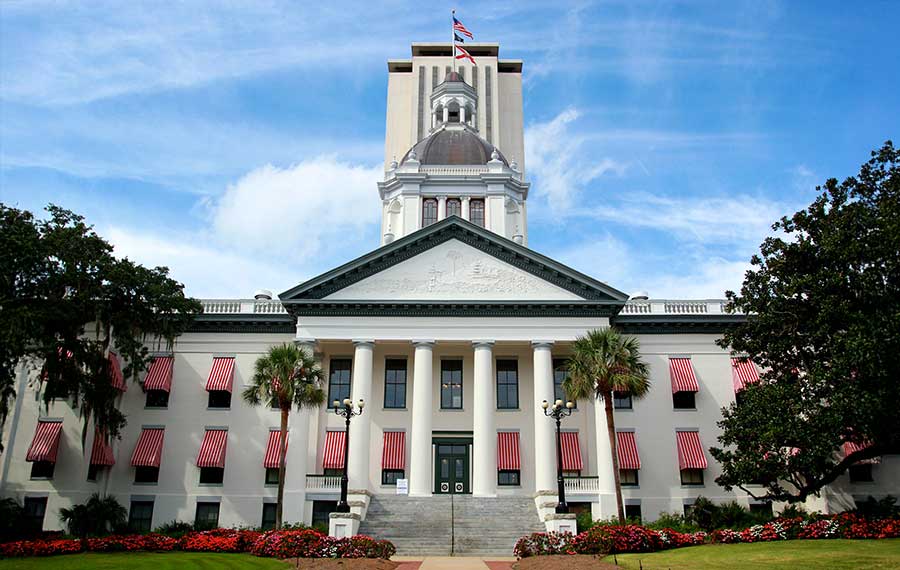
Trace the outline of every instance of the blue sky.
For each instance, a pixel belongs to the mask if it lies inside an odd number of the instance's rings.
[[[124,254],[147,265],[167,265],[193,296],[245,297],[261,286],[280,291],[377,247],[380,217],[376,186],[383,154],[387,59],[408,57],[411,41],[442,41],[447,35],[448,3],[267,2],[0,2],[0,196],[5,203],[37,211],[50,201],[81,212]],[[529,206],[529,245],[625,291],[648,290],[653,297],[692,298],[720,297],[726,288],[738,288],[747,263],[775,219],[809,203],[822,180],[853,175],[872,149],[900,133],[900,54],[896,44],[899,2],[656,2],[629,0],[604,2],[454,3],[459,16],[481,41],[500,41],[502,57],[523,59]]]

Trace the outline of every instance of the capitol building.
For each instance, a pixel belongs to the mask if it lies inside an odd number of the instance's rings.
[[[140,384],[122,384],[120,405],[129,422],[120,439],[107,446],[89,434],[82,448],[80,418],[64,400],[45,410],[35,390],[39,384],[22,372],[3,442],[1,496],[13,497],[49,530],[62,528],[58,512],[99,492],[115,496],[129,511],[129,525],[144,531],[173,520],[206,522],[224,527],[272,525],[275,515],[279,410],[245,405],[239,394],[252,378],[255,361],[273,345],[292,342],[309,347],[322,361],[328,401],[365,399],[365,411],[351,421],[348,466],[352,530],[394,540],[400,553],[510,552],[517,536],[552,526],[557,498],[556,424],[544,414],[541,402],[567,398],[562,389],[571,342],[589,330],[612,326],[638,338],[651,375],[652,391],[639,402],[622,394],[614,400],[619,462],[626,514],[651,521],[664,512],[682,513],[700,496],[719,502],[734,500],[753,510],[772,510],[740,490],[728,492],[714,482],[721,469],[707,450],[718,443],[720,413],[759,372],[715,344],[725,330],[745,317],[724,312],[722,299],[672,300],[627,293],[530,249],[528,231],[529,180],[523,140],[522,60],[500,59],[498,43],[466,44],[477,63],[454,64],[449,43],[413,43],[409,58],[388,60],[384,178],[372,186],[382,203],[381,239],[370,252],[277,295],[262,290],[244,299],[204,299],[203,312],[169,352],[159,352]],[[340,492],[345,422],[325,405],[319,410],[290,413],[283,520],[328,525]],[[571,416],[563,420],[560,441],[567,499],[572,509],[606,519],[617,513],[604,403],[580,400]],[[828,513],[854,507],[854,500],[900,494],[900,457],[889,456],[852,468],[806,506]]]

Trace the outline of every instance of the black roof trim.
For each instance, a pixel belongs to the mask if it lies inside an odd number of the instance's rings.
[[[516,317],[612,317],[622,306],[616,301],[589,301],[567,302],[552,301],[540,302],[491,302],[447,301],[393,302],[299,300],[288,306],[294,316],[322,316],[345,317],[368,316],[417,316],[496,317],[501,316]]]
[[[720,315],[619,315],[610,320],[612,324],[625,333],[634,334],[721,334],[746,320],[746,315],[728,314]]]
[[[185,332],[246,333],[296,333],[296,327],[294,318],[288,314],[262,315],[220,314],[210,315],[201,314],[197,316]]]
[[[305,300],[323,298],[339,290],[410,258],[451,239],[456,239],[535,276],[589,300],[610,302],[618,307],[624,306],[628,296],[622,292],[545,256],[456,216],[451,216],[439,222],[417,231],[303,283],[279,295],[280,299],[286,308],[293,313],[292,306]]]

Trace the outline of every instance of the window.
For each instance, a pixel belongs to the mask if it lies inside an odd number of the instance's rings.
[[[473,200],[470,201],[470,221],[474,224],[483,227],[485,226],[485,204],[483,199]]]
[[[641,508],[641,504],[631,505],[625,504],[625,516],[627,520],[632,521],[636,521],[639,525],[642,519]]]
[[[686,392],[682,391],[673,393],[673,405],[675,409],[696,409],[695,398],[696,392]]]
[[[385,385],[384,408],[406,408],[407,361],[404,359],[387,359],[385,363]]]
[[[639,486],[639,475],[638,470],[634,469],[620,469],[620,482],[622,486]]]
[[[135,476],[134,483],[158,483],[159,469],[158,467],[139,466],[135,468]]]
[[[277,485],[279,481],[279,468],[266,468],[265,479],[265,485]]]
[[[849,467],[850,482],[874,482],[872,471],[872,464],[856,464]]]
[[[518,396],[518,387],[517,364],[516,360],[496,360],[497,390],[497,409],[518,409],[519,405]]]
[[[685,519],[687,519],[692,516],[691,515],[693,507],[693,504],[684,504],[683,507],[683,514]]]
[[[500,470],[498,473],[498,485],[503,486],[516,486],[520,485],[520,470]]]
[[[219,511],[220,504],[217,502],[198,502],[196,507],[195,526],[195,530],[204,530],[213,529],[218,527]]]
[[[213,390],[208,392],[208,408],[225,409],[229,409],[231,405],[231,401],[232,393],[224,390]]]
[[[446,201],[446,214],[448,217],[452,215],[461,216],[461,204],[460,200],[455,198],[451,198]]]
[[[756,514],[773,515],[773,507],[771,502],[766,502],[762,503],[749,503],[749,509],[750,513]]]
[[[43,461],[33,461],[31,469],[31,479],[52,479],[55,471],[55,462]]]
[[[704,473],[702,469],[684,469],[680,471],[681,475],[681,485],[704,485]]]
[[[334,400],[342,401],[350,397],[351,391],[351,359],[332,359],[330,363],[329,386],[329,394],[327,404],[330,406]]]
[[[382,485],[395,485],[398,479],[403,479],[405,474],[405,470],[387,469],[383,469],[382,472]]]
[[[200,467],[200,484],[207,484],[220,485],[223,483],[224,473],[224,468],[216,467]]]
[[[620,392],[616,391],[618,392],[614,392],[614,409],[632,409],[633,405],[632,401],[632,397],[629,393],[625,392]]]
[[[462,360],[442,360],[441,365],[441,409],[462,409],[463,405],[462,378]]]
[[[167,408],[169,399],[169,392],[164,390],[148,390],[146,393],[145,407],[150,408]]]
[[[343,469],[339,468],[324,468],[322,473],[326,476],[333,476],[335,477],[343,475]]]
[[[47,502],[47,497],[24,497],[23,509],[24,523],[29,531],[41,531],[43,528],[43,522],[46,510]]]
[[[128,529],[136,533],[149,532],[152,527],[152,518],[154,503],[153,501],[132,501],[129,512]]]
[[[261,528],[263,530],[271,530],[275,528],[276,519],[277,503],[263,503],[262,513]]]
[[[423,199],[422,214],[422,227],[426,227],[437,222],[437,211],[438,209],[437,200],[432,198]]]
[[[564,478],[577,478],[581,476],[581,471],[579,470],[563,470],[563,474]]]
[[[92,482],[96,481],[98,477],[100,472],[105,466],[94,464],[90,464],[88,469],[87,480]]]
[[[553,359],[554,394],[553,399],[566,401],[570,400],[563,389],[563,384],[568,375],[568,363],[567,359]],[[575,403],[577,409],[577,402],[572,402]]]
[[[330,513],[336,509],[337,501],[313,501],[313,509],[311,522],[313,527],[320,526],[328,526],[329,523]]]

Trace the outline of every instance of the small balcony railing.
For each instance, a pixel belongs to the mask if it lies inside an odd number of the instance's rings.
[[[340,492],[341,480],[340,476],[313,474],[306,474],[306,492]]]
[[[585,476],[583,477],[564,477],[564,481],[565,489],[567,494],[580,494],[597,493],[599,490],[598,476]]]

